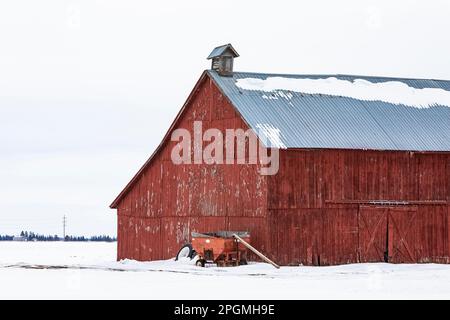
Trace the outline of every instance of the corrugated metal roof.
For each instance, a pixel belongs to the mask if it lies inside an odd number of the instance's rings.
[[[213,50],[207,58],[207,59],[211,59],[219,56],[223,54],[226,50],[230,50],[232,54],[236,57],[239,57],[239,55],[236,50],[235,50],[231,44],[227,44],[214,48]]]
[[[362,79],[373,82],[399,81],[417,89],[428,88],[440,88],[450,91],[450,81],[417,79],[409,79],[340,75],[290,75],[268,74],[235,72],[229,77],[220,76],[214,71],[208,71],[210,75],[246,121],[257,133],[260,126],[269,126],[278,130],[282,146],[288,148],[330,148],[421,151],[450,151],[450,106],[435,106],[427,108],[419,108],[376,101],[366,101],[345,97],[303,93],[279,90],[273,93],[241,89],[236,86],[237,79],[250,78],[264,79],[275,76],[303,79],[318,79],[332,77],[344,80]],[[268,147],[280,147],[269,141]]]

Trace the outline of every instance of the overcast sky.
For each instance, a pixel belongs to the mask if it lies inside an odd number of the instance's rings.
[[[205,59],[213,47],[231,42],[241,55],[235,62],[235,70],[278,73],[349,74],[450,79],[450,1],[391,1],[323,1],[242,1],[182,0],[178,1],[96,0],[77,1],[53,0],[17,0],[0,2],[0,234],[14,234],[23,229],[44,233],[62,234],[62,215],[68,216],[68,234],[89,235],[99,233],[115,234],[116,213],[107,207],[156,147],[203,70],[209,68],[209,62]]]

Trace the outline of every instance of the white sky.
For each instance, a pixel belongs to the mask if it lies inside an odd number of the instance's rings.
[[[62,216],[68,215],[68,232],[72,234],[115,233],[115,213],[107,207],[118,193],[154,150],[201,73],[210,64],[205,58],[214,46],[231,42],[241,55],[235,62],[235,70],[260,72],[333,74],[337,73],[450,79],[450,43],[447,38],[450,27],[450,1],[436,1],[364,1],[360,0],[348,1],[220,1],[204,0],[186,1],[88,0],[84,1],[44,0],[16,0],[0,2],[0,233],[16,233],[23,229],[61,234]]]

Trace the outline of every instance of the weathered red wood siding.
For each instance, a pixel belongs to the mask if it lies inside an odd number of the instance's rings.
[[[384,260],[386,254],[391,262],[450,262],[450,153],[427,153],[353,150],[281,150],[280,155],[280,169],[278,175],[265,177],[258,174],[256,165],[174,165],[169,157],[174,143],[167,140],[118,204],[118,259],[127,258],[141,260],[167,259],[173,257],[181,246],[190,240],[190,231],[241,230],[250,231],[253,244],[280,264],[287,265],[325,265]],[[209,77],[204,76],[174,128],[185,128],[192,132],[193,122],[200,119],[203,123],[203,130],[210,128],[227,129],[248,127]],[[405,201],[402,205],[373,205],[372,200]]]
[[[280,174],[268,178],[268,204],[271,245],[270,256],[282,264],[294,264],[323,265],[369,261],[383,261],[384,257],[377,246],[389,243],[388,253],[390,262],[450,262],[450,217],[449,197],[450,187],[450,153],[426,153],[348,150],[285,150],[280,153]],[[372,200],[406,201],[406,204],[377,206],[367,203]]]
[[[190,241],[190,231],[242,230],[250,231],[253,237],[252,242],[259,248],[266,251],[268,230],[266,217],[267,211],[266,178],[258,174],[256,165],[208,165],[204,164],[174,165],[170,157],[175,142],[168,141],[161,149],[118,205],[118,259],[128,258],[139,260],[165,259],[174,257],[180,247]],[[188,129],[192,134],[193,122],[201,119],[204,131],[209,128],[227,129],[240,128],[247,130],[247,126],[210,79],[207,76],[199,86],[198,90],[175,127]]]

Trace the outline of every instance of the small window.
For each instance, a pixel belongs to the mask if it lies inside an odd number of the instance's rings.
[[[227,57],[226,59],[225,57],[225,71],[231,72],[233,68],[233,59],[231,57]]]

